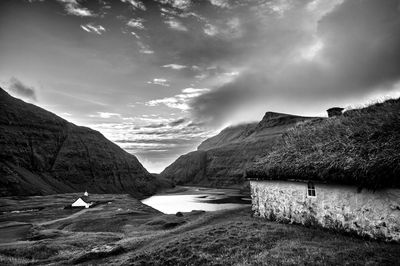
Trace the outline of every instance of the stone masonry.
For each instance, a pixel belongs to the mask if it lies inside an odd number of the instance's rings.
[[[307,183],[286,181],[251,181],[252,209],[255,216],[261,217],[280,222],[296,223],[311,226],[320,226],[331,229],[348,232],[352,232],[362,236],[368,236],[375,239],[400,242],[400,189],[386,189],[375,191],[364,189],[360,191],[356,187],[350,186],[331,185],[314,183],[315,187],[316,197],[311,197],[307,195]]]

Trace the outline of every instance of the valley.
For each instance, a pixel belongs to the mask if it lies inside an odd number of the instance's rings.
[[[0,244],[0,264],[5,265],[86,265],[90,264],[103,265],[192,265],[259,265],[263,264],[276,265],[305,265],[312,259],[314,263],[337,264],[344,260],[353,265],[392,265],[399,260],[400,245],[367,240],[314,228],[307,228],[297,225],[281,224],[252,217],[250,205],[234,209],[207,212],[196,210],[174,214],[165,214],[142,203],[138,200],[126,194],[91,194],[90,198],[95,202],[95,207],[87,209],[76,209],[64,208],[81,195],[76,193],[42,196],[14,197],[4,197],[0,199],[0,230],[2,238]],[[185,188],[177,188],[166,192],[162,195],[185,195]]]

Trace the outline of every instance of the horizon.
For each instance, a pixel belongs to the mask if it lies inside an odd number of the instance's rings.
[[[356,1],[321,1],[260,0],[249,2],[221,0],[198,1],[190,0],[157,0],[153,1],[125,0],[118,1],[34,0],[25,1],[4,0],[0,4],[0,86],[13,96],[41,107],[77,125],[89,127],[96,130],[128,152],[136,156],[150,173],[159,173],[181,155],[196,149],[201,142],[228,126],[260,121],[267,111],[306,116],[325,116],[327,109],[334,106],[355,107],[380,99],[400,97],[400,3],[396,0],[376,1],[372,0]]]

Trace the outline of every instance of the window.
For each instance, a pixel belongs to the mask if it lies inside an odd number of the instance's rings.
[[[310,182],[308,184],[307,192],[307,196],[310,197],[316,197],[316,193],[314,183]]]

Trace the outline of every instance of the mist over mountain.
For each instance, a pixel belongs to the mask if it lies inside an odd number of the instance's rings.
[[[170,180],[179,185],[197,185],[217,187],[241,186],[246,182],[245,169],[252,164],[255,159],[267,155],[268,153],[285,131],[300,122],[310,120],[319,120],[323,118],[306,117],[272,112],[267,112],[259,123],[242,124],[224,129],[219,134],[204,141],[200,144],[197,150],[181,156],[173,163],[164,170],[160,175],[165,178]]]

